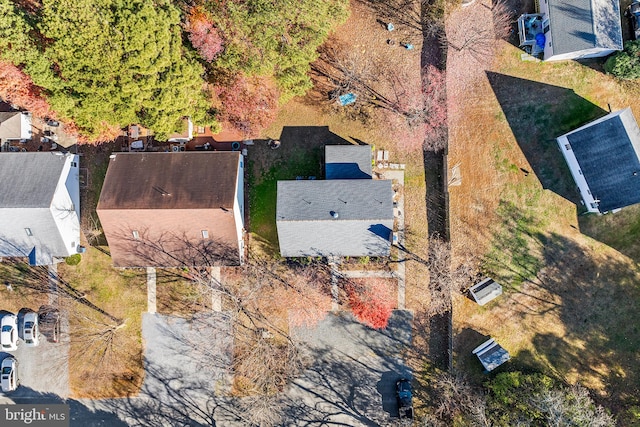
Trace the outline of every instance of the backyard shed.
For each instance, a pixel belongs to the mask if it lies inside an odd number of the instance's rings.
[[[510,359],[509,353],[492,338],[490,338],[471,352],[476,355],[484,367],[486,372],[490,372]]]
[[[490,278],[486,278],[470,288],[469,291],[474,300],[480,305],[482,306],[486,304],[497,297],[501,295],[503,290],[501,285],[496,282]]]

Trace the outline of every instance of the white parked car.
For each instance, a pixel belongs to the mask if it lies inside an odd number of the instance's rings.
[[[0,381],[0,385],[3,392],[7,392],[12,391],[16,389],[18,385],[17,372],[17,360],[13,357],[9,356],[4,359],[1,364]]]
[[[33,312],[29,312],[24,315],[23,322],[23,338],[26,345],[30,347],[36,347],[39,343],[38,315]]]
[[[0,339],[1,347],[2,351],[15,351],[17,348],[18,334],[17,321],[17,317],[12,314],[7,314],[2,318],[1,323],[1,330]]]

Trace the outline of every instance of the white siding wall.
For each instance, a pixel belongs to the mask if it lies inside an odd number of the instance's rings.
[[[553,61],[566,60],[581,59],[594,58],[606,56],[617,51],[613,49],[597,48],[587,49],[583,50],[564,54],[547,56],[547,47],[545,47],[545,52],[544,61]],[[550,37],[547,41],[548,45],[550,42]]]
[[[584,177],[581,172],[578,162],[566,136],[557,137],[557,141],[558,145],[570,169],[572,175],[578,187],[585,205],[589,212],[600,213],[596,202]]]
[[[57,254],[53,254],[59,256],[68,256],[77,253],[77,247],[80,243],[79,202],[79,156],[69,154],[65,156],[65,162],[63,170],[57,185],[50,209],[55,222],[63,242],[67,253]]]
[[[31,113],[26,114],[22,113],[20,114],[21,118],[21,125],[20,129],[21,134],[20,137],[22,139],[31,139],[32,135],[32,130]]]
[[[240,261],[241,263],[245,262],[243,258],[244,254],[244,157],[240,153],[239,160],[238,175],[236,181],[235,201],[233,211],[234,219],[238,238],[238,242]]]

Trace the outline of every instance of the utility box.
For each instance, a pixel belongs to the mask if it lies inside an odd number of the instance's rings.
[[[490,278],[486,278],[470,288],[469,291],[472,297],[478,304],[482,306],[501,295],[503,291],[502,286]]]

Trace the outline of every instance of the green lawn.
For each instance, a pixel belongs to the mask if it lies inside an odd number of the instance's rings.
[[[253,234],[264,245],[264,249],[270,253],[276,253],[278,247],[276,223],[277,180],[294,180],[298,177],[304,177],[315,176],[317,180],[323,178],[323,167],[324,146],[320,140],[306,144],[283,144],[279,149],[273,150],[261,145],[252,147],[249,156],[248,166],[249,172],[248,188],[250,188],[250,228]]]

